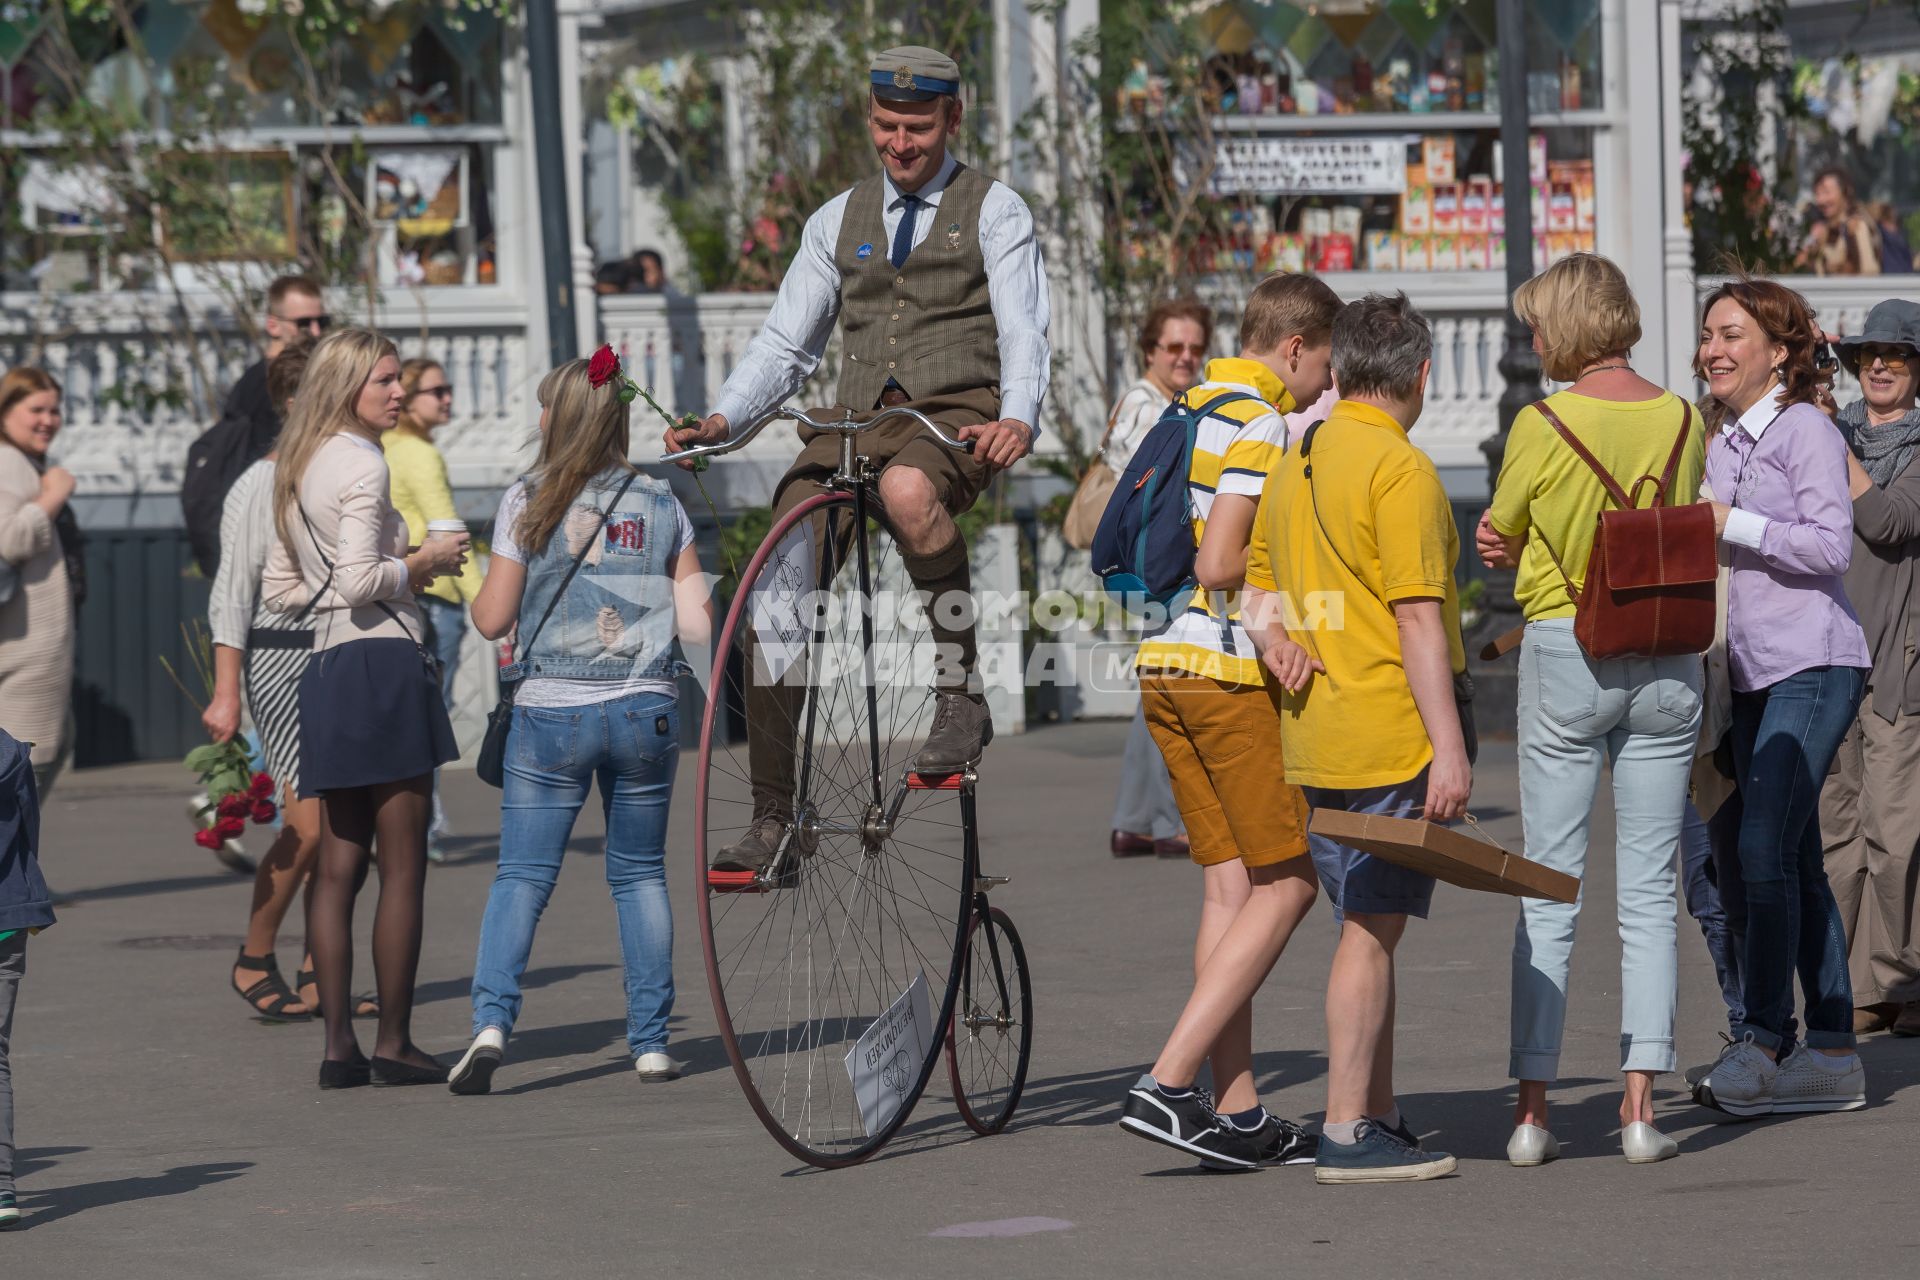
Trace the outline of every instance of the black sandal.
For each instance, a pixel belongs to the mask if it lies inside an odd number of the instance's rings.
[[[350,1016],[355,1019],[366,1020],[378,1019],[380,1011],[379,1001],[376,993],[369,992],[358,994],[352,997],[354,1008]],[[296,973],[295,986],[302,989],[310,985],[317,987],[317,976],[314,970],[302,969]]]
[[[295,1008],[301,1004],[294,991],[289,988],[278,970],[277,959],[274,955],[255,956],[247,955],[242,947],[230,976],[230,984],[259,1018],[270,1022],[287,1023],[310,1021],[313,1013],[303,1007]],[[242,969],[262,971],[267,975],[243,990],[238,983],[236,974]]]

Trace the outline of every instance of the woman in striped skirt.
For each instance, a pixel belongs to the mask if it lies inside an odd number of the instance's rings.
[[[260,581],[274,534],[272,501],[273,453],[235,479],[225,499],[221,530],[221,555],[209,606],[217,683],[203,720],[214,742],[229,741],[240,729],[242,686],[249,714],[263,746],[268,772],[281,791],[283,828],[257,870],[245,942],[231,972],[231,985],[260,1017],[278,1021],[308,1021],[318,1004],[310,959],[296,977],[294,991],[281,976],[275,953],[276,936],[297,892],[309,884],[320,837],[320,802],[298,797],[300,759],[299,686],[312,650],[311,619],[271,612],[261,601]],[[288,407],[307,364],[310,345],[291,344],[268,364],[268,388],[274,404]],[[378,1008],[370,996],[355,997],[356,1015],[371,1016]]]

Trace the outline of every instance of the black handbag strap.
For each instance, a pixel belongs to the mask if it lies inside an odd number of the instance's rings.
[[[613,512],[638,476],[638,472],[631,472],[606,507],[592,537],[585,539],[557,590],[549,602],[534,630],[521,647],[515,661],[521,661],[530,650],[579,570],[597,538],[601,536]],[[511,705],[517,693],[518,681],[502,689],[502,702]]]
[[[331,583],[335,575],[335,567],[324,551],[315,529],[302,504],[296,500],[303,522],[315,547],[316,553],[327,570],[327,576],[320,587],[309,600],[307,605],[296,618],[303,617],[307,611],[315,607],[320,597]],[[402,618],[384,601],[374,601],[377,605],[425,655],[426,651],[422,640],[414,637]]]

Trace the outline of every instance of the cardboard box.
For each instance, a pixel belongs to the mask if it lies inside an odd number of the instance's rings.
[[[1393,271],[1399,269],[1399,238],[1391,231],[1368,231],[1364,238],[1365,268],[1374,271]]]
[[[1465,234],[1485,234],[1494,228],[1489,220],[1493,196],[1492,180],[1483,175],[1470,178],[1464,186],[1461,199],[1460,216],[1460,230]]]
[[[1407,172],[1406,189],[1402,197],[1400,207],[1399,228],[1402,233],[1410,235],[1427,235],[1432,229],[1432,190],[1427,178],[1424,166],[1409,166]]]
[[[1469,234],[1459,237],[1459,256],[1461,269],[1477,271],[1489,269],[1491,265],[1490,258],[1490,237],[1483,234]]]
[[[1461,270],[1462,264],[1459,251],[1459,236],[1434,234],[1429,241],[1429,267],[1433,272]]]
[[[1504,273],[1507,265],[1507,242],[1504,234],[1493,234],[1488,237],[1488,261],[1490,270]]]
[[[1460,230],[1460,186],[1452,182],[1443,183],[1435,182],[1432,187],[1432,228],[1435,234],[1457,234]]]
[[[1437,184],[1453,183],[1456,179],[1456,155],[1454,139],[1448,134],[1423,138],[1422,158],[1428,181]]]
[[[1322,207],[1310,207],[1301,211],[1300,230],[1310,239],[1331,235],[1334,229],[1332,210]]]
[[[1538,185],[1545,184],[1548,180],[1548,155],[1547,140],[1544,134],[1531,134],[1529,138],[1529,177],[1532,183]]]
[[[1595,229],[1595,184],[1592,161],[1578,163],[1572,175],[1576,215],[1575,231],[1583,233],[1592,233]]]
[[[1506,851],[1469,834],[1426,821],[1316,808],[1310,817],[1310,832],[1463,888],[1566,903],[1574,902],[1581,886],[1578,879]]]
[[[1283,233],[1274,237],[1274,270],[1297,274],[1306,271],[1307,253],[1307,241],[1305,237],[1296,233]]]
[[[1556,261],[1578,250],[1580,240],[1575,232],[1551,232],[1547,238],[1547,256],[1549,262]]]
[[[1346,236],[1357,245],[1361,241],[1362,218],[1361,209],[1356,205],[1339,205],[1332,209],[1332,234]]]
[[[1429,270],[1430,257],[1427,237],[1418,235],[1403,235],[1397,236],[1397,249],[1399,260],[1399,270],[1403,271],[1424,273]]]
[[[1316,242],[1314,268],[1317,273],[1352,271],[1355,267],[1355,244],[1352,238],[1343,234],[1336,233],[1320,237]]]

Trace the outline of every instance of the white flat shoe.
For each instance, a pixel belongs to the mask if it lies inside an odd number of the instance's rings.
[[[478,1033],[466,1052],[449,1073],[448,1081],[450,1092],[459,1095],[481,1095],[489,1092],[492,1075],[504,1056],[505,1034],[499,1027],[485,1027]]]
[[[1634,1122],[1621,1130],[1621,1143],[1624,1156],[1629,1163],[1640,1164],[1660,1162],[1678,1156],[1679,1150],[1678,1143],[1645,1122]]]
[[[642,1054],[635,1061],[635,1071],[640,1080],[650,1082],[663,1082],[678,1078],[684,1068],[683,1064],[671,1058],[667,1053],[656,1051]]]
[[[1515,1128],[1507,1146],[1507,1156],[1511,1165],[1515,1167],[1536,1167],[1556,1159],[1559,1154],[1559,1142],[1545,1127],[1529,1124],[1520,1124]]]

